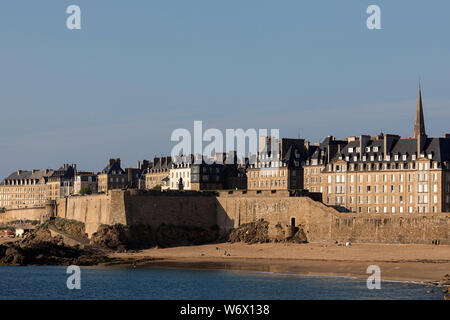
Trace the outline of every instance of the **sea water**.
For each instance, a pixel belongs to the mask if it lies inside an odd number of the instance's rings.
[[[68,290],[67,279],[72,274],[66,274],[66,267],[44,266],[30,266],[24,267],[2,266],[0,270],[0,299],[168,299],[198,299],[203,300],[248,299],[252,300],[267,299],[297,300],[302,299],[432,299],[443,300],[443,295],[438,288],[431,293],[426,293],[431,289],[424,284],[382,281],[380,290],[369,290],[364,279],[344,277],[306,276],[291,274],[268,273],[245,271],[238,271],[144,268],[105,268],[91,267],[81,268],[81,290]]]

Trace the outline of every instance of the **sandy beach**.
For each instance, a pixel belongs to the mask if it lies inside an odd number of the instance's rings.
[[[145,263],[146,267],[210,269],[245,270],[312,275],[348,276],[362,278],[367,278],[366,268],[371,265],[380,266],[382,279],[387,280],[412,281],[424,282],[441,280],[446,274],[450,274],[450,246],[381,244],[353,244],[349,247],[335,244],[313,243],[308,244],[274,243],[249,245],[241,243],[222,243],[216,244],[160,249],[156,248],[130,253],[113,253],[112,257],[135,259],[153,258],[157,260]]]

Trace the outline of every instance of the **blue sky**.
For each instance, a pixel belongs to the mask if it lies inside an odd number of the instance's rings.
[[[341,138],[351,135],[376,134],[382,131],[409,137],[412,133],[419,76],[422,82],[427,132],[434,137],[450,131],[448,124],[450,116],[450,61],[449,20],[450,4],[447,0],[419,1],[301,0],[189,0],[131,1],[53,0],[39,1],[5,0],[0,3],[0,176],[4,177],[15,169],[54,168],[65,162],[77,163],[79,168],[96,171],[105,167],[108,157],[120,157],[126,166],[134,166],[137,160],[169,153],[174,143],[170,142],[170,133],[177,128],[192,129],[194,120],[203,120],[204,128],[279,128],[284,137],[303,137],[313,142],[331,134]],[[380,5],[382,12],[382,31],[366,29],[366,8],[371,4]],[[82,12],[82,29],[74,31],[66,29],[66,8],[72,4],[80,5]]]

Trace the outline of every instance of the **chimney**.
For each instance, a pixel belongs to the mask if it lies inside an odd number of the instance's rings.
[[[443,136],[447,139],[450,139],[450,133],[447,133]]]
[[[364,152],[364,150],[370,140],[370,136],[368,135],[361,135],[360,138],[360,157],[362,160],[362,156]]]
[[[139,160],[137,162],[137,169],[141,169],[141,164]]]
[[[327,151],[327,163],[330,163],[331,154],[330,153],[330,145],[328,145],[327,148],[326,153]]]
[[[115,160],[113,159],[109,159],[109,166],[112,166],[114,164]]]
[[[394,142],[400,139],[400,136],[391,134],[385,134],[384,137],[384,142],[383,147],[384,156],[388,155],[389,153],[392,149]]]
[[[310,149],[310,142],[306,140],[304,141],[304,145],[307,151],[308,150]]]

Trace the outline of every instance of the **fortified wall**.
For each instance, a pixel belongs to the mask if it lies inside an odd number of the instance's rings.
[[[219,197],[217,197],[218,205],[217,211],[218,225],[227,229],[236,227],[242,224],[263,219],[269,222],[269,234],[275,235],[277,231],[275,226],[282,227],[288,236],[292,227],[302,227],[310,242],[333,241],[367,242],[382,243],[415,243],[430,244],[435,241],[444,244],[450,244],[450,214],[446,213],[424,214],[366,214],[342,213],[308,197],[290,197],[288,192],[278,192],[274,193],[270,191],[258,193],[254,191],[235,191],[231,192],[221,192]]]
[[[158,191],[123,190],[113,190],[108,193],[88,196],[75,196],[59,200],[57,207],[56,216],[69,219],[74,219],[85,223],[87,232],[89,236],[96,232],[100,224],[111,225],[115,224],[134,225],[144,224],[156,229],[160,224],[199,227],[207,229],[216,226],[216,203],[214,195],[210,193],[184,192],[178,192],[162,193]]]
[[[262,219],[269,222],[269,235],[275,236],[280,229],[284,230],[286,236],[290,236],[296,227],[303,228],[309,242],[330,241],[373,242],[384,243],[417,243],[430,244],[438,240],[441,244],[450,244],[450,214],[363,214],[341,213],[325,205],[306,196],[290,196],[289,192],[253,191],[238,191],[222,192],[218,194],[203,192],[167,192],[131,190],[115,190],[105,194],[99,194],[87,196],[77,196],[61,199],[55,203],[48,203],[46,207],[14,210],[10,210],[0,213],[0,223],[18,220],[44,220],[51,216],[77,220],[85,223],[87,232],[90,237],[102,224],[111,225],[118,223],[129,225],[146,224],[156,229],[161,224],[207,228],[217,226],[225,232],[244,224]]]
[[[0,224],[5,224],[9,222],[16,221],[23,221],[28,220],[41,221],[45,220],[46,214],[46,207],[33,207],[31,208],[25,208],[8,210],[4,211],[0,211]]]

